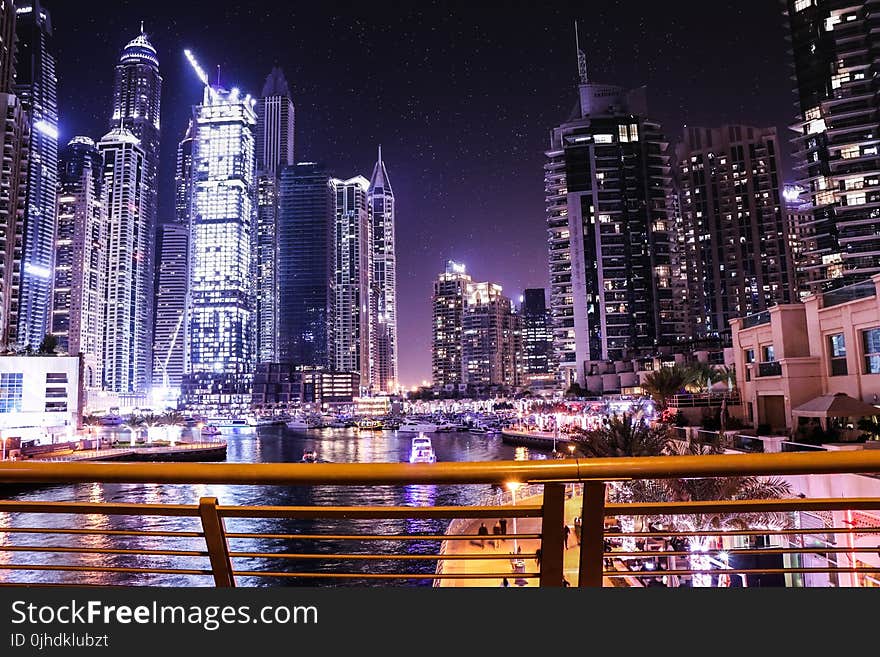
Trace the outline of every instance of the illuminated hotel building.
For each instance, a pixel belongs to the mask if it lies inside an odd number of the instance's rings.
[[[590,361],[611,360],[654,353],[659,345],[674,343],[681,338],[677,314],[672,252],[674,247],[671,173],[665,142],[658,124],[648,118],[645,89],[626,91],[622,87],[589,83],[583,53],[579,53],[580,80],[577,106],[567,121],[551,131],[550,149],[545,153],[545,193],[551,288],[550,300],[556,357],[565,387],[574,381],[584,385]]]
[[[875,2],[868,0],[785,0],[793,58],[798,116],[791,128],[796,134],[793,140],[799,182],[812,210],[800,230],[803,243],[804,270],[809,287],[814,291],[862,280],[880,271],[880,234],[876,227],[880,217],[880,127],[878,123],[880,80],[877,74],[877,52],[880,47],[880,19]]]
[[[252,98],[240,96],[238,90],[205,86],[203,103],[195,108],[191,198],[190,203],[190,273],[186,352],[189,359],[187,370],[194,374],[210,374],[219,379],[226,375],[240,375],[252,372],[254,361],[253,326],[254,321],[253,246],[255,211],[254,157],[254,128],[256,121]]]
[[[57,84],[51,16],[39,0],[17,1],[17,79],[14,89],[30,120],[30,150],[27,186],[27,199],[22,233],[22,259],[19,300],[17,311],[17,341],[22,345],[38,346],[49,329],[54,258],[54,242],[56,227],[56,195],[58,158],[58,131]]]
[[[139,141],[144,153],[143,192],[142,218],[148,234],[143,256],[146,268],[152,273],[155,269],[155,241],[157,226],[158,198],[158,178],[160,147],[160,113],[162,78],[159,72],[159,63],[156,50],[150,42],[141,24],[140,33],[124,47],[115,69],[113,97],[113,110],[107,128],[112,129],[122,126],[131,132]],[[151,301],[147,306],[147,325],[151,331],[154,324],[154,279],[151,275],[144,292]],[[147,345],[147,355],[150,368],[147,373],[148,381],[151,376],[153,340],[148,340]]]
[[[149,364],[149,339],[151,332],[147,322],[152,299],[146,295],[151,287],[153,274],[146,259],[151,228],[143,213],[144,173],[144,152],[138,139],[127,129],[116,128],[103,137],[96,147],[103,158],[103,200],[107,217],[106,236],[106,297],[103,327],[103,388],[107,391],[120,394],[142,394],[146,392]]]
[[[335,256],[333,356],[333,370],[360,373],[360,387],[365,390],[370,387],[370,339],[374,306],[370,301],[370,228],[367,201],[369,182],[361,175],[347,180],[332,179],[331,184],[335,191]]]
[[[553,360],[553,334],[551,328],[549,311],[546,306],[545,292],[543,288],[524,290],[520,312],[522,320],[522,360],[521,369],[524,380],[547,378],[554,373]]]
[[[187,131],[177,150],[175,181],[175,217],[173,222],[159,224],[156,239],[157,268],[154,319],[153,376],[153,388],[161,387],[169,398],[174,398],[175,393],[179,391],[186,364],[184,348],[187,327],[185,323],[189,257],[189,200],[192,176],[193,128],[191,120]]]
[[[395,198],[382,157],[380,146],[377,159],[369,184],[368,201],[371,229],[371,301],[375,306],[370,344],[371,354],[371,385],[375,392],[396,392],[399,374],[398,363],[397,302],[396,287]]]
[[[467,288],[471,281],[464,265],[452,261],[448,261],[444,272],[434,281],[432,301],[432,369],[433,387],[439,388],[464,384],[462,368],[462,321]]]
[[[300,366],[315,366],[329,369],[334,361],[333,350],[335,263],[335,191],[329,174],[322,165],[312,162],[301,162],[282,170],[279,183],[279,210],[277,226],[278,260],[278,303],[279,361]]]
[[[781,194],[779,147],[775,128],[759,128],[741,125],[726,125],[719,128],[687,127],[682,141],[677,147],[677,189],[685,241],[685,255],[692,326],[690,335],[696,338],[714,337],[729,329],[728,320],[762,311],[771,306],[796,300],[795,269],[790,247],[789,226]]]
[[[102,386],[105,305],[107,256],[107,218],[103,203],[103,159],[94,141],[87,137],[74,137],[59,153],[59,166],[58,226],[56,240],[56,259],[50,332],[57,337],[59,350],[72,355],[82,354],[84,386],[93,390]]]
[[[255,133],[256,144],[257,197],[256,280],[256,345],[258,362],[273,362],[277,360],[277,251],[278,177],[280,169],[294,163],[294,138],[295,112],[288,85],[281,69],[275,66],[267,77],[259,100],[256,105],[257,124]]]
[[[461,329],[462,340],[461,347],[462,371],[465,384],[477,386],[499,386],[514,387],[521,383],[520,369],[522,344],[521,337],[521,318],[515,312],[511,300],[502,294],[502,286],[486,282],[476,283],[467,282]]]
[[[18,327],[17,315],[21,268],[21,241],[27,196],[27,184],[30,135],[30,123],[21,101],[13,92],[15,73],[15,9],[13,0],[1,0],[0,5],[0,116],[4,117],[3,127],[0,131],[0,148],[4,155],[4,166],[0,168],[0,347],[16,343]]]

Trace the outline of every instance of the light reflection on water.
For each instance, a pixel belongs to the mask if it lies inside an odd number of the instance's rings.
[[[195,504],[201,496],[214,496],[224,505],[331,506],[399,505],[420,506],[450,506],[476,503],[492,491],[490,486],[435,485],[383,486],[320,486],[308,487],[128,484],[84,484],[35,488],[12,495],[9,499],[30,500],[170,504]],[[305,450],[316,450],[321,459],[334,462],[408,462],[412,434],[331,429],[296,433],[283,427],[263,427],[258,430],[223,434],[228,441],[227,462],[299,462]],[[400,519],[376,520],[334,520],[234,519],[227,521],[227,531],[256,533],[397,534],[435,534],[444,532],[449,521]],[[229,539],[231,551],[337,554],[386,553],[436,554],[440,545],[435,541],[329,541]],[[0,527],[66,527],[109,530],[200,531],[200,523],[195,518],[106,516],[60,516],[53,514],[0,514]],[[135,537],[87,535],[10,534],[0,532],[0,546],[205,550],[202,538]],[[0,551],[0,564],[73,564],[84,566],[208,569],[208,558],[71,553],[16,552]],[[434,573],[435,562],[360,561],[235,558],[235,570],[283,572],[379,572]],[[169,586],[212,585],[211,577],[168,574],[85,573],[0,570],[0,581],[33,582],[78,582],[86,584],[143,584]],[[514,448],[502,444],[500,438],[461,433],[434,434],[431,439],[439,462],[514,459]],[[346,581],[337,579],[238,577],[239,586],[280,585],[334,586]],[[388,584],[380,580],[355,580],[359,585]],[[427,580],[409,580],[409,585],[431,583]]]

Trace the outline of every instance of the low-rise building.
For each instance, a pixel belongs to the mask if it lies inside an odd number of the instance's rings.
[[[863,282],[806,297],[803,303],[776,306],[764,312],[731,321],[737,382],[745,407],[745,419],[757,427],[764,426],[775,431],[790,431],[798,424],[793,420],[799,407],[822,395],[844,394],[872,405],[880,404],[880,274]]]
[[[22,442],[31,441],[47,443],[71,439],[77,430],[82,412],[83,395],[80,356],[0,356],[0,437],[4,442],[18,439]]]

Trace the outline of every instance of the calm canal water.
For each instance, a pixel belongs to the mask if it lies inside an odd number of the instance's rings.
[[[474,504],[495,494],[492,486],[439,486],[435,485],[338,487],[216,486],[83,484],[35,488],[13,494],[8,499],[60,501],[193,504],[202,496],[216,496],[223,505],[338,505],[343,506],[376,505],[440,506]],[[228,442],[227,462],[299,462],[305,450],[316,450],[320,458],[334,462],[355,463],[408,462],[412,435],[389,432],[358,433],[354,430],[330,430],[295,432],[283,427],[263,427],[256,431],[231,430],[223,436]],[[227,529],[231,532],[334,534],[443,534],[449,521],[427,520],[265,520],[228,520]],[[392,554],[437,554],[438,541],[323,541],[230,539],[231,551],[342,554],[373,552]],[[91,516],[58,516],[50,514],[0,514],[0,527],[47,527],[70,526],[82,529],[176,531],[199,531],[199,522],[190,518]],[[23,546],[167,550],[205,550],[203,539],[85,535],[14,534],[0,532],[0,546]],[[0,551],[0,564],[74,564],[87,567],[208,568],[208,558],[75,553],[47,553]],[[433,574],[436,561],[394,562],[390,561],[235,558],[235,570],[325,573],[399,572]],[[33,582],[69,582],[177,586],[212,585],[211,577],[162,574],[39,572],[0,570],[0,581]],[[446,433],[431,435],[438,462],[512,460],[517,449],[503,444],[501,438],[465,433]],[[337,578],[294,578],[240,577],[237,584],[247,586],[281,585],[336,586],[354,582]],[[389,585],[384,580],[354,580],[358,585]],[[402,585],[430,585],[430,578],[406,581]]]

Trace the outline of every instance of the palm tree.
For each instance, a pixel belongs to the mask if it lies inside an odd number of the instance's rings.
[[[571,435],[576,447],[588,457],[622,457],[655,456],[666,453],[669,449],[672,437],[668,426],[661,424],[650,424],[642,420],[639,413],[624,413],[620,415],[612,415],[607,417],[601,427],[591,430],[575,430]]]
[[[162,417],[154,414],[146,414],[141,419],[141,424],[147,428],[147,442],[152,443],[153,436],[151,431],[162,424]]]
[[[672,366],[666,366],[649,373],[646,377],[642,385],[643,390],[651,396],[661,410],[666,408],[669,398],[681,392],[684,387],[691,381],[691,374],[681,365],[676,364]]]
[[[175,410],[169,410],[161,416],[161,424],[166,427],[166,434],[170,443],[173,447],[176,443],[177,437],[171,437],[171,429],[184,426],[185,422],[185,418],[182,414]]]
[[[134,448],[137,436],[140,430],[144,425],[144,421],[142,417],[133,413],[122,423],[130,430],[130,446]]]
[[[100,416],[93,414],[84,414],[81,419],[81,426],[85,428],[88,432],[91,436],[92,429],[100,426]]]

